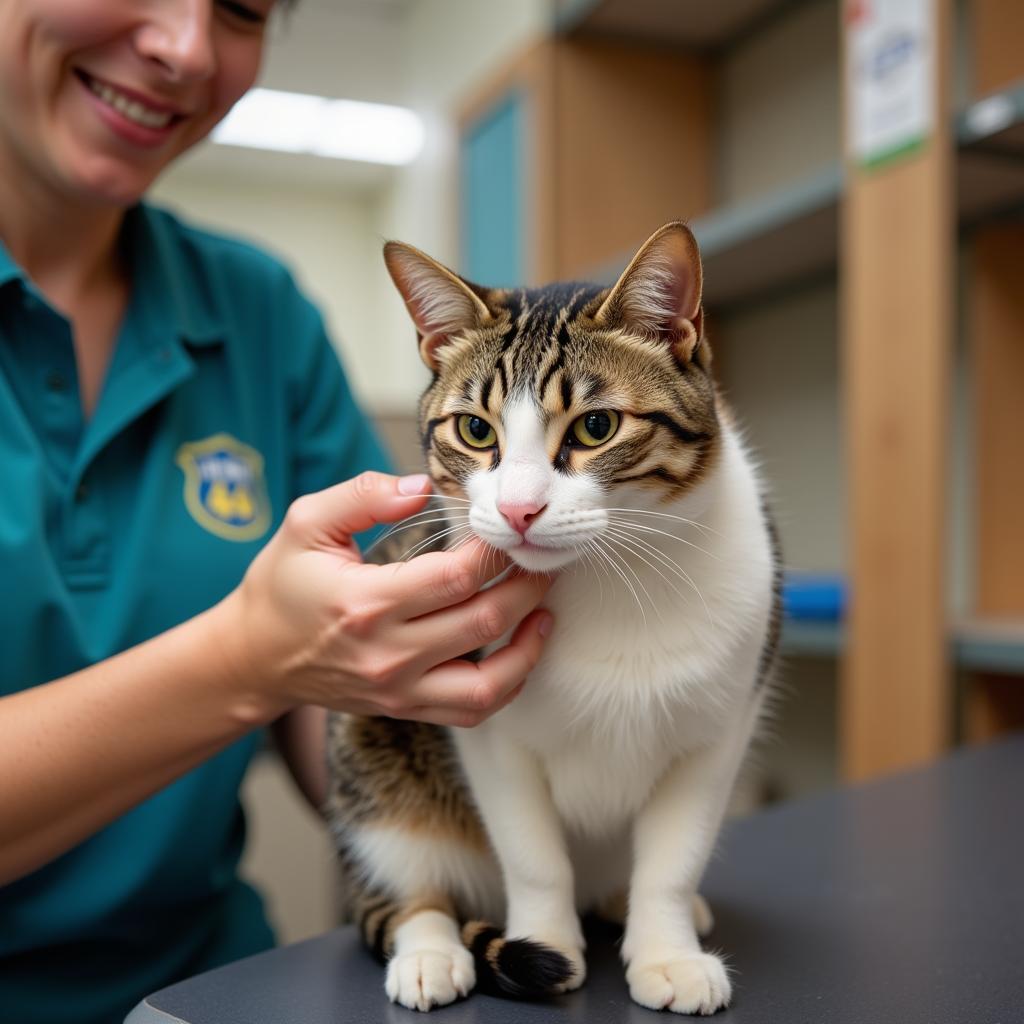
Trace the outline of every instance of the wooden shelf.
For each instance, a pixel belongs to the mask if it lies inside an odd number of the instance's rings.
[[[956,623],[953,628],[953,643],[955,663],[961,668],[973,671],[998,674],[1024,675],[1024,621],[1005,619],[970,619]]]
[[[837,656],[845,645],[845,627],[842,623],[833,621],[812,621],[785,619],[783,625],[780,649],[784,656],[831,658]]]
[[[839,207],[844,185],[843,169],[837,164],[798,182],[749,201],[723,207],[690,223],[701,245],[705,271],[705,302],[710,309],[727,309],[775,295],[779,292],[831,274],[837,266]],[[962,228],[969,229],[1014,212],[1024,212],[1024,85],[978,101],[957,117],[956,134],[958,146],[957,177],[958,218]],[[611,284],[627,263],[625,255],[591,272],[592,279]]]
[[[953,663],[962,670],[1003,675],[1024,675],[1024,619],[983,619],[963,619],[953,624],[950,631]],[[837,657],[842,653],[846,642],[846,631],[843,622],[825,622],[788,620],[784,622],[780,649],[784,655],[792,657]]]
[[[968,228],[1024,209],[1024,84],[977,101],[957,118],[956,134],[959,150],[957,185],[960,223]]]
[[[694,49],[716,49],[754,31],[801,0],[649,0],[555,0],[555,29],[561,35],[599,35],[642,40]]]

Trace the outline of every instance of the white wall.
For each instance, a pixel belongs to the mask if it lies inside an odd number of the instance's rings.
[[[428,143],[418,161],[400,171],[383,198],[378,226],[381,235],[412,243],[455,269],[458,262],[458,143],[454,117],[459,104],[503,65],[545,33],[550,17],[548,0],[517,0],[512,4],[495,0],[420,0],[404,24],[406,100],[426,121]],[[411,410],[428,377],[416,354],[412,329],[406,312],[387,276],[380,274],[376,308],[383,335],[392,347],[395,373],[386,402],[393,411]]]
[[[377,311],[368,297],[375,294],[382,261],[380,240],[376,231],[378,197],[373,193],[348,195],[343,191],[216,178],[187,171],[172,171],[158,184],[151,198],[201,224],[252,241],[281,258],[290,267],[305,291],[321,308],[333,341],[338,346],[356,394],[372,403],[377,399],[379,378],[387,378],[388,367],[381,364]]]

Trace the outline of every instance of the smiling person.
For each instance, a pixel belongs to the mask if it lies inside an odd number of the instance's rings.
[[[0,577],[0,1019],[21,1024],[115,1024],[148,991],[272,944],[260,898],[235,876],[244,830],[236,792],[262,726],[272,726],[300,788],[316,806],[326,794],[322,751],[324,707],[471,726],[512,698],[539,654],[550,616],[537,609],[546,581],[521,575],[479,592],[489,576],[479,547],[429,555],[398,566],[363,565],[352,534],[420,511],[430,484],[425,477],[389,477],[371,429],[351,397],[318,315],[281,266],[247,245],[203,232],[141,202],[148,185],[180,154],[205,136],[256,79],[272,0],[0,0]],[[510,643],[477,665],[460,658],[467,649],[494,639],[496,629],[516,628]]]

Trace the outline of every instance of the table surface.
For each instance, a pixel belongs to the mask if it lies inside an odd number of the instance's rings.
[[[723,1024],[1018,1024],[1024,1017],[1024,735],[982,748],[958,751],[928,768],[774,807],[728,825],[702,888],[717,918],[709,947],[725,951],[734,974],[734,1004],[715,1018]],[[152,994],[132,1012],[125,1024],[371,1024],[422,1021],[424,1016],[386,1002],[382,969],[362,948],[352,929],[344,928],[213,971]],[[659,1016],[630,1002],[616,954],[614,930],[599,924],[590,929],[589,978],[581,991],[545,1002],[521,1003],[474,994],[464,1001],[430,1012],[436,1024],[542,1024],[555,1021],[642,1024]]]

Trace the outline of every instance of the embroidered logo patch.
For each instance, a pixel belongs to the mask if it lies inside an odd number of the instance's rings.
[[[234,541],[254,540],[266,532],[270,524],[270,508],[263,471],[263,459],[259,452],[222,432],[205,440],[181,445],[174,459],[185,475],[184,500],[189,513],[203,528],[220,537]]]

